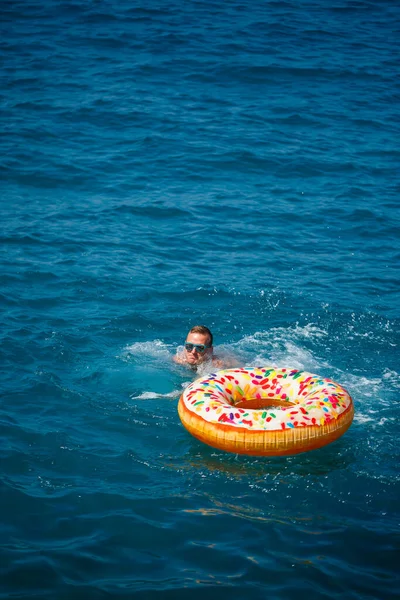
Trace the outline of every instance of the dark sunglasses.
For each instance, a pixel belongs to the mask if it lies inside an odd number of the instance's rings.
[[[197,344],[189,343],[185,343],[185,347],[186,351],[190,353],[195,349],[199,354],[203,354],[204,353],[206,349],[212,347],[209,345]]]

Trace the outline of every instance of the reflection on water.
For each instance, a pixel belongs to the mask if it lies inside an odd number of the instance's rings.
[[[243,477],[262,477],[266,475],[276,475],[287,472],[292,472],[299,476],[322,475],[338,470],[347,468],[356,459],[352,450],[346,443],[345,436],[329,446],[310,452],[287,457],[252,457],[244,455],[233,455],[215,450],[195,440],[187,452],[187,462],[180,468],[202,470],[217,471],[239,479]],[[201,451],[199,451],[198,445],[201,445]]]

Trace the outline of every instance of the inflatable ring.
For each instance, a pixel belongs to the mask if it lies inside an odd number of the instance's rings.
[[[262,367],[256,368],[222,370],[195,381],[186,388],[179,401],[178,412],[184,427],[195,437],[206,444],[225,451],[241,454],[270,456],[277,455],[289,455],[316,449],[332,442],[341,436],[351,425],[354,414],[353,400],[345,389],[332,381],[304,371],[282,368]]]

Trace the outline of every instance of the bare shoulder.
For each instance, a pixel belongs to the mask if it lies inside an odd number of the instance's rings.
[[[184,364],[186,362],[183,357],[182,354],[175,354],[173,357],[173,361],[179,364]]]
[[[220,358],[215,356],[212,360],[212,365],[218,368],[222,368],[224,367],[224,363]]]
[[[228,356],[224,357],[214,356],[213,359],[213,366],[217,367],[222,369],[233,368],[240,366],[240,364],[234,357]]]

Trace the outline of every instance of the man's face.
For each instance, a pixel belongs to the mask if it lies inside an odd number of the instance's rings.
[[[192,351],[190,353],[185,347],[184,352],[185,358],[188,363],[192,365],[196,365],[201,363],[208,359],[212,352],[212,348],[206,348],[204,352],[202,353],[194,346]],[[195,333],[189,333],[186,340],[186,343],[208,346],[210,342],[210,338],[207,334]]]

